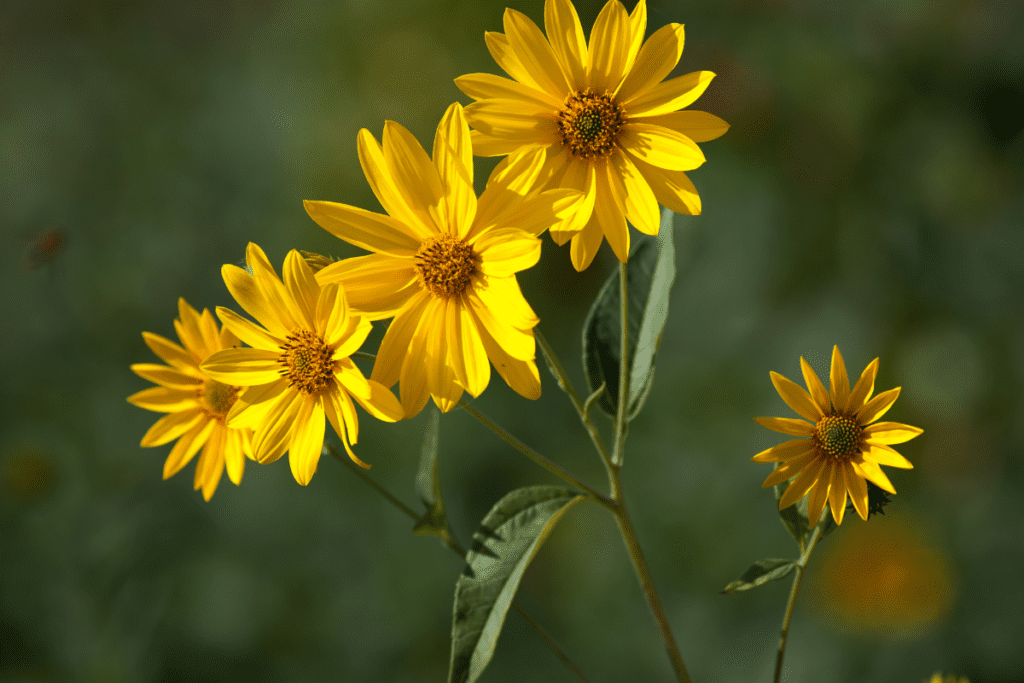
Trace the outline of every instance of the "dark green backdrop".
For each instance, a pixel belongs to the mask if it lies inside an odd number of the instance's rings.
[[[462,97],[451,79],[466,72],[496,71],[483,43],[484,30],[501,30],[502,1],[72,3],[5,0],[0,27],[0,681],[442,681],[447,667],[453,583],[462,566],[434,540],[410,536],[410,522],[333,461],[324,461],[308,489],[295,484],[285,463],[249,466],[239,489],[224,480],[210,504],[191,488],[192,465],[167,483],[160,478],[168,447],[141,449],[138,440],[157,416],[124,401],[148,384],[128,371],[130,362],[154,362],[140,331],[172,335],[178,295],[199,308],[233,304],[220,278],[220,264],[240,261],[250,239],[264,247],[278,268],[289,248],[356,255],[306,217],[300,201],[319,198],[379,209],[358,166],[355,141],[361,126],[380,136],[385,119],[396,119],[428,143],[447,104]],[[821,545],[795,616],[788,657],[791,681],[915,683],[939,668],[969,675],[974,683],[1024,679],[1022,446],[1024,442],[1023,170],[1024,6],[1011,0],[651,1],[648,33],[669,21],[687,24],[687,45],[677,73],[707,68],[720,74],[696,105],[730,121],[729,134],[703,146],[709,162],[691,175],[703,198],[704,216],[676,218],[678,272],[651,400],[631,431],[624,478],[638,530],[691,672],[697,682],[768,681],[787,587],[779,583],[730,597],[717,592],[757,558],[789,556],[792,544],[760,484],[769,470],[748,458],[778,440],[751,417],[791,414],[770,386],[769,369],[798,380],[800,354],[824,374],[832,344],[839,343],[853,374],[880,355],[879,388],[904,387],[888,418],[924,427],[925,434],[902,448],[917,469],[889,472],[899,493],[882,521],[851,518]],[[526,575],[519,598],[596,682],[669,680],[671,671],[610,516],[584,505],[566,516]],[[443,477],[454,528],[464,542],[491,504],[511,487],[554,481],[459,411],[442,420]],[[568,402],[543,368],[544,396],[528,403],[495,378],[477,405],[534,447],[600,486],[604,475]],[[589,303],[614,264],[609,248],[581,275],[547,238],[541,264],[520,278],[544,330],[580,384],[579,328]],[[910,529],[906,557],[930,557],[929,566],[869,556],[884,605],[873,628],[843,620],[866,599],[828,569],[863,529]],[[374,477],[410,503],[424,417],[388,427],[363,414],[360,450]],[[486,681],[570,681],[570,675],[517,615],[511,614]],[[515,1],[514,7],[541,21],[542,1]],[[581,1],[578,9],[588,31],[600,4]],[[39,244],[52,231],[63,243]]]

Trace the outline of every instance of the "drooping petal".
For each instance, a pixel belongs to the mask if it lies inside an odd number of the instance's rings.
[[[398,313],[386,331],[380,345],[370,378],[388,388],[398,382],[406,355],[412,344],[414,334],[431,297],[428,293],[422,292],[411,299],[407,307]]]
[[[147,346],[162,360],[176,369],[189,374],[197,374],[198,364],[183,347],[160,335],[143,331],[142,335]]]
[[[404,414],[408,418],[415,416],[425,405],[431,394],[428,384],[427,346],[432,324],[426,313],[430,309],[431,297],[427,297],[420,314],[416,315],[412,323],[414,327],[400,366],[400,399]],[[376,381],[377,365],[380,363],[384,345],[382,341],[381,350],[378,354],[372,377]]]
[[[186,390],[194,390],[199,388],[203,381],[202,377],[191,374],[186,374],[170,367],[156,364],[134,364],[130,366],[131,370],[141,377],[160,385],[168,388]]]
[[[815,423],[823,417],[822,411],[815,403],[807,391],[778,373],[770,372],[772,382],[779,394],[787,404],[790,407],[802,417]]]
[[[549,228],[556,231],[566,229],[562,226],[572,224],[586,201],[586,196],[578,191],[566,188],[550,190],[532,195],[525,199],[515,211],[502,220],[507,226],[537,236]]]
[[[372,330],[372,325],[367,319],[360,317],[351,317],[343,331],[337,332],[326,340],[329,345],[339,344],[334,348],[332,356],[336,361],[352,355],[361,347]]]
[[[304,207],[312,219],[319,225],[344,241],[369,251],[401,257],[412,257],[420,247],[420,242],[401,230],[397,220],[388,216],[367,211],[361,208],[333,202],[304,200]]]
[[[881,393],[869,401],[856,413],[856,417],[862,426],[875,421],[885,414],[895,402],[899,395],[901,388],[897,388]]]
[[[227,433],[224,457],[225,468],[229,478],[235,485],[240,485],[244,472],[245,461],[246,457],[244,453],[243,438],[244,431],[239,430],[227,429]]]
[[[641,232],[650,235],[658,234],[660,223],[660,212],[657,199],[651,187],[639,170],[625,154],[617,153],[610,156],[611,166],[608,170],[619,179],[623,188],[623,198],[625,210],[625,216],[631,224]]]
[[[376,382],[369,380],[370,398],[363,398],[356,394],[352,395],[362,408],[375,418],[387,422],[395,422],[405,417],[404,411],[400,402],[389,389]]]
[[[159,386],[143,390],[132,395],[127,400],[134,405],[152,411],[168,413],[191,409],[200,407],[199,395],[198,390],[175,389]]]
[[[381,254],[371,254],[340,260],[322,269],[316,276],[321,285],[339,283],[350,307],[368,320],[377,320],[393,317],[419,290],[412,260]]]
[[[474,277],[473,282],[474,291],[486,307],[493,311],[501,311],[501,317],[504,322],[520,330],[529,330],[536,326],[539,319],[524,297],[515,276],[504,277],[487,276],[485,277]]]
[[[168,443],[189,431],[198,423],[207,418],[204,410],[200,408],[195,408],[165,415],[152,425],[141,440],[141,447],[154,447]]]
[[[913,464],[902,455],[890,447],[883,444],[868,444],[864,457],[872,460],[880,465],[891,466],[903,469],[913,469]]]
[[[848,377],[844,361],[836,344],[833,349],[830,377],[830,397],[834,406],[837,411],[842,412],[846,411],[850,393]]]
[[[271,302],[266,300],[256,282],[255,278],[243,269],[231,264],[225,264],[222,268],[222,277],[228,289],[232,296],[244,310],[252,316],[274,336],[283,339],[289,334],[289,327],[281,319]]]
[[[642,161],[627,151],[627,155],[640,171],[660,204],[681,215],[700,215],[702,208],[702,202],[697,190],[685,173],[681,171],[670,171],[653,166]]]
[[[849,462],[844,465],[844,474],[848,492],[858,514],[862,519],[866,521],[868,517],[868,496],[867,487],[864,479],[858,475],[853,467]]]
[[[198,459],[194,476],[194,490],[202,489],[202,495],[207,502],[211,499],[220,481],[224,469],[225,457],[226,429],[217,425],[208,438]]]
[[[447,340],[457,381],[475,398],[479,396],[489,383],[490,375],[490,364],[474,320],[464,304],[452,296],[448,303],[447,320]]]
[[[750,459],[754,462],[766,463],[769,462],[785,462],[805,455],[815,449],[814,443],[811,439],[805,438],[789,440],[783,443],[765,450],[757,454]]]
[[[886,445],[904,443],[923,433],[923,430],[917,427],[895,422],[878,422],[864,428],[867,444],[881,444]]]
[[[687,107],[699,98],[707,88],[715,74],[708,71],[698,71],[661,82],[639,91],[630,99],[623,101],[623,105],[631,118],[657,115],[672,112]]]
[[[512,357],[521,360],[532,360],[535,356],[535,343],[532,331],[527,332],[514,327],[500,315],[501,311],[495,311],[483,300],[477,292],[471,289],[467,289],[463,296],[479,328],[484,326],[490,336]]]
[[[480,323],[474,318],[475,323],[482,343],[489,359],[499,374],[512,389],[525,398],[532,400],[538,399],[541,394],[541,387],[539,373],[535,360],[518,360],[507,354]]]
[[[859,414],[865,403],[869,400],[873,393],[875,379],[877,375],[878,365],[878,358],[875,358],[864,370],[854,387],[851,391],[847,409],[849,413]]]
[[[469,129],[460,104],[455,103],[450,105],[437,128],[433,148],[433,160],[441,181],[448,211],[447,223],[453,235],[461,236],[467,233],[473,222],[477,208],[477,199],[473,184],[473,156]]]
[[[606,91],[614,92],[622,81],[627,69],[632,36],[629,17],[619,0],[610,0],[604,6],[596,19],[591,32],[588,53],[587,74],[590,86],[598,93]]]
[[[500,68],[517,81],[540,91],[545,91],[524,67],[517,56],[513,51],[505,34],[498,32],[485,32],[485,43],[492,57]]]
[[[655,167],[671,171],[686,171],[695,169],[704,163],[705,158],[699,147],[685,135],[664,127],[640,122],[631,122],[624,125],[618,142],[619,146],[636,158]]]
[[[814,371],[804,358],[801,356],[800,360],[802,373],[810,394],[818,408],[824,413],[830,413],[832,409],[831,400],[828,392]]]
[[[299,484],[304,486],[308,484],[316,471],[323,446],[325,427],[325,414],[323,404],[320,399],[306,399],[297,417],[294,434],[289,452],[289,463],[294,477]]]
[[[347,393],[362,399],[369,399],[371,396],[371,389],[369,381],[363,375],[361,371],[350,358],[343,358],[336,364],[335,380],[344,388]]]
[[[462,394],[463,388],[458,386],[452,360],[447,347],[447,321],[448,307],[447,302],[437,299],[429,306],[424,319],[430,321],[430,328],[426,331],[425,360],[427,367],[427,379],[429,391],[441,412],[448,412],[456,405]]]
[[[284,267],[284,283],[288,293],[297,306],[302,318],[305,327],[315,329],[317,321],[316,314],[318,300],[320,296],[320,287],[312,271],[302,256],[297,250],[293,249],[286,256]]]
[[[837,525],[841,524],[845,513],[847,489],[845,476],[846,468],[844,463],[836,463],[832,469],[832,476],[829,494],[829,502],[833,518]]]
[[[852,460],[851,464],[855,472],[890,494],[895,494],[896,492],[893,486],[888,478],[876,462],[868,460]]]
[[[663,80],[672,70],[680,59],[684,44],[684,28],[682,24],[671,23],[655,31],[641,47],[633,64],[620,86],[616,96],[620,101],[629,102]]]
[[[490,137],[507,140],[514,140],[518,146],[535,144],[547,146],[560,140],[554,111],[543,105],[535,104],[529,101],[509,99],[489,99],[472,103],[465,108],[465,116],[474,129]]]
[[[581,24],[573,4],[568,0],[548,0],[545,4],[545,29],[552,48],[570,86],[580,87],[586,82],[587,46]]]
[[[283,366],[280,362],[280,352],[251,348],[233,348],[220,351],[212,355],[203,362],[201,369],[210,377],[218,381],[237,386],[249,386],[269,383],[280,379]]]
[[[536,106],[545,106],[550,108],[553,113],[562,107],[561,102],[547,93],[516,81],[492,74],[481,73],[465,74],[456,78],[455,82],[462,92],[475,100],[494,99],[519,99]]]
[[[362,169],[373,191],[384,210],[395,220],[392,227],[403,232],[419,241],[430,237],[436,233],[436,226],[426,213],[411,206],[403,193],[402,188],[398,186],[388,171],[382,147],[368,130],[364,128],[359,131],[357,142],[358,155]]]
[[[549,227],[551,237],[559,246],[563,245],[582,230],[590,220],[592,215],[597,196],[597,187],[594,165],[587,163],[575,163],[569,162],[566,166],[564,175],[560,181],[563,187],[580,193],[580,197],[574,207],[566,210],[571,212],[567,217],[563,217],[559,211],[558,215],[561,221],[559,225]]]
[[[770,417],[758,417],[753,419],[759,424],[767,428],[780,433],[798,436],[811,436],[815,430],[815,425],[799,419]]]
[[[552,97],[560,100],[568,94],[569,86],[552,49],[543,34],[533,21],[520,12],[507,7],[504,16],[505,35],[509,45],[523,67],[529,74],[533,81]]]
[[[790,460],[776,468],[766,479],[762,484],[762,488],[773,486],[799,475],[798,481],[810,474],[808,470],[814,468],[821,460],[816,452],[810,452]],[[795,491],[791,493],[791,486],[781,498],[787,502],[784,506],[780,500],[780,510],[804,496],[810,484],[797,495]],[[785,494],[789,494],[792,500],[788,499]]]
[[[324,407],[326,414],[351,460],[364,469],[370,469],[371,466],[357,457],[351,448],[350,443],[355,443],[358,432],[358,422],[354,407],[351,400],[343,390],[336,386],[325,395]]]
[[[445,202],[443,190],[440,178],[432,161],[418,141],[406,128],[393,121],[386,121],[384,129],[383,140],[384,156],[388,171],[414,211],[418,212],[426,224],[428,216],[439,231],[447,228],[447,210],[442,206]]]
[[[837,464],[832,462],[823,460],[823,465],[814,485],[809,493],[808,506],[808,517],[810,524],[817,524],[821,517],[825,506],[828,501],[830,488],[832,483],[832,474]]]
[[[299,409],[306,397],[295,390],[290,390],[283,393],[278,400],[272,403],[269,410],[256,431],[252,440],[252,448],[258,462],[262,464],[273,462],[279,458],[288,450]]]
[[[583,229],[571,237],[570,255],[572,264],[577,271],[581,272],[589,266],[598,252],[604,236],[595,211]]]
[[[224,307],[218,306],[216,312],[224,327],[230,330],[242,341],[254,348],[267,351],[279,350],[284,345],[284,340],[276,336],[265,329],[240,316],[233,311]]]
[[[163,471],[163,478],[168,479],[182,469],[194,456],[206,442],[216,423],[213,419],[204,419],[192,425],[186,433],[176,443],[165,461]]]
[[[539,261],[541,249],[541,240],[517,228],[500,228],[490,230],[481,235],[474,244],[474,250],[480,257],[479,269],[482,273],[499,277],[509,276],[532,267]]]
[[[728,123],[718,117],[706,112],[694,110],[684,110],[652,116],[637,117],[637,120],[643,123],[658,125],[672,130],[684,135],[695,142],[706,142],[717,138],[726,133],[730,127]]]
[[[630,246],[630,236],[625,215],[625,189],[619,176],[607,160],[595,164],[596,195],[594,213],[603,234],[620,262],[627,262]]]

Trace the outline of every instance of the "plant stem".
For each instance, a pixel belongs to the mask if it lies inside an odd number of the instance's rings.
[[[626,411],[629,393],[628,381],[629,377],[628,325],[629,314],[627,264],[623,261],[620,265],[621,333],[621,342],[617,413],[615,423],[615,435],[612,462],[617,468],[622,466],[626,426]]]
[[[402,512],[414,520],[419,520],[420,516],[374,480],[362,469],[357,466],[346,457],[342,456],[332,444],[325,442],[324,449],[340,462],[353,472]],[[549,633],[538,624],[526,610],[513,600],[512,605],[527,623],[546,643],[569,670],[583,683],[589,683],[586,677],[570,659]],[[446,546],[461,558],[465,559],[466,552],[453,537],[449,536],[444,540]]]
[[[563,366],[552,348],[540,331],[535,328],[534,334],[549,365],[554,371],[560,386],[568,395],[601,458],[606,464],[610,463],[610,456],[600,434],[592,420],[583,402],[571,382]]]
[[[533,450],[501,427],[464,400],[460,400],[459,406],[468,412],[485,426],[516,449],[553,474],[570,484],[584,490],[597,502],[605,507],[614,510],[615,506],[614,502],[606,496],[584,482],[564,468]]]
[[[794,578],[784,616],[781,630],[779,648],[774,677],[774,683],[779,683],[781,679],[782,667],[790,624],[794,610],[795,602],[802,580],[804,571],[824,527],[828,512],[827,506],[815,527],[805,549],[796,564],[796,574]]]

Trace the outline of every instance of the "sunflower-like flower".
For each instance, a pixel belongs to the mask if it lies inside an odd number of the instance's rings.
[[[792,505],[809,492],[808,517],[812,524],[816,523],[828,501],[836,524],[842,524],[847,492],[859,516],[866,521],[868,514],[867,480],[893,495],[896,491],[879,465],[910,469],[914,465],[889,446],[908,441],[923,432],[920,428],[893,422],[876,422],[894,403],[900,393],[900,387],[872,396],[878,365],[877,358],[868,365],[851,391],[843,359],[837,346],[833,349],[830,378],[830,390],[826,390],[808,363],[801,357],[801,370],[810,393],[778,373],[770,372],[773,384],[785,402],[804,419],[762,417],[754,419],[761,425],[778,432],[800,437],[775,446],[753,456],[753,462],[783,462],[764,482],[763,487],[768,487],[796,477],[780,498],[779,509]]]
[[[168,413],[148,430],[140,442],[143,447],[159,446],[177,440],[165,462],[163,476],[165,480],[179,471],[202,449],[194,474],[194,487],[209,501],[217,488],[225,467],[232,482],[238,485],[243,475],[246,455],[253,458],[250,429],[227,427],[225,418],[237,397],[240,387],[218,381],[200,369],[200,364],[210,355],[239,345],[239,339],[227,328],[219,329],[211,313],[205,308],[201,315],[182,298],[179,302],[179,318],[173,321],[180,345],[158,334],[143,332],[143,338],[152,351],[168,365],[135,364],[130,367],[138,375],[159,385],[134,394],[127,399],[132,404],[155,412]]]
[[[466,117],[473,129],[474,153],[484,156],[498,156],[525,149],[545,159],[539,182],[546,187],[567,187],[582,191],[587,199],[570,228],[551,235],[559,245],[571,237],[571,261],[580,272],[591,263],[605,237],[620,261],[627,261],[630,241],[626,218],[641,232],[653,235],[659,231],[659,203],[680,214],[700,214],[701,199],[685,172],[699,167],[706,159],[697,144],[724,135],[729,125],[716,116],[700,111],[677,111],[692,104],[704,91],[715,74],[703,70],[663,81],[680,60],[684,41],[684,26],[674,23],[660,28],[644,43],[647,19],[645,0],[640,0],[629,15],[618,0],[610,0],[597,17],[587,45],[576,10],[569,0],[547,0],[544,7],[547,38],[527,16],[508,8],[504,15],[505,33],[487,32],[484,37],[493,59],[513,80],[489,74],[468,74],[455,79],[459,88],[477,102],[466,107]]]
[[[258,325],[221,306],[216,311],[224,326],[252,348],[227,349],[211,355],[200,365],[203,372],[218,380],[247,388],[226,416],[229,425],[254,428],[252,447],[257,462],[270,463],[288,451],[292,474],[301,485],[308,484],[316,470],[323,445],[326,415],[352,460],[364,468],[370,467],[354,454],[350,445],[358,441],[358,421],[352,398],[374,417],[392,422],[404,417],[395,395],[376,382],[367,380],[349,356],[359,349],[372,328],[368,320],[350,313],[343,289],[337,284],[320,285],[301,254],[293,249],[286,257],[282,282],[261,249],[251,242],[246,251],[247,270],[227,263],[221,273],[230,292],[242,308],[255,318]]]
[[[532,400],[541,395],[533,329],[539,320],[520,291],[515,274],[538,263],[542,242],[536,237],[546,229],[557,230],[573,215],[583,197],[576,191],[529,192],[543,161],[535,155],[512,155],[504,166],[495,170],[479,200],[474,192],[471,136],[460,104],[450,105],[436,131],[432,160],[408,130],[391,120],[385,123],[382,147],[366,128],[358,134],[358,152],[363,171],[388,216],[344,204],[322,201],[305,201],[306,211],[319,225],[345,241],[374,253],[329,264],[315,274],[320,284],[337,283],[343,286],[353,309],[372,320],[394,317],[382,340],[371,377],[388,388],[400,381],[401,403],[408,417],[420,412],[430,395],[443,412],[455,407],[465,390],[476,398],[489,384],[491,362],[513,390]]]

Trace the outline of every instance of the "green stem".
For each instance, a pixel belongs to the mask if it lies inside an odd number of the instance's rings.
[[[357,475],[398,509],[411,518],[418,521],[420,516],[370,477],[363,469],[355,465],[349,458],[342,456],[332,444],[325,442],[324,448],[336,459]],[[569,670],[583,683],[589,683],[586,677],[570,659],[549,633],[538,624],[526,610],[513,600],[512,605],[527,623],[546,643]],[[461,558],[465,559],[466,552],[450,534],[445,540],[446,546]]]
[[[620,264],[621,334],[621,346],[617,412],[615,423],[615,435],[612,462],[617,468],[622,466],[626,426],[626,411],[629,393],[628,381],[629,377],[628,365],[629,361],[628,340],[629,312],[627,265],[624,261]]]
[[[824,528],[828,512],[827,506],[813,531],[805,549],[796,564],[796,574],[793,581],[783,620],[774,677],[774,683],[778,683],[781,679],[782,668],[790,624],[794,610],[795,603],[807,564]]]
[[[533,450],[501,427],[464,400],[460,400],[459,406],[465,410],[498,436],[539,465],[564,481],[587,492],[598,503],[614,511],[615,506],[614,502],[606,496],[584,482],[564,468]]]

